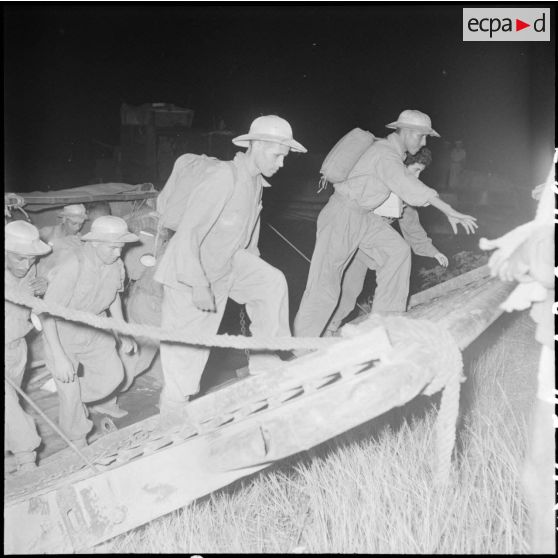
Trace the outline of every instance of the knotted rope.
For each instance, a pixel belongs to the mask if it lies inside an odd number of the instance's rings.
[[[174,342],[198,346],[243,349],[270,350],[288,351],[295,349],[325,349],[340,340],[333,338],[257,337],[248,337],[225,334],[221,335],[198,335],[188,334],[175,330],[167,330],[160,327],[126,322],[115,318],[111,318],[69,308],[59,304],[44,301],[21,289],[5,287],[5,300],[30,308],[37,314],[43,313],[70,321],[82,323],[98,329],[110,330],[126,336],[152,339],[156,341]]]
[[[420,359],[420,363],[430,371],[432,379],[422,392],[426,395],[432,395],[443,389],[443,391],[435,427],[436,453],[434,468],[434,484],[442,487],[449,479],[451,467],[451,459],[456,438],[456,426],[459,410],[460,385],[464,380],[462,354],[453,336],[448,330],[436,323],[425,319],[416,320],[405,317],[395,316],[377,317],[378,322],[386,327],[395,350],[396,358],[398,345],[407,347],[412,343],[417,344],[418,351],[425,350],[425,355]]]

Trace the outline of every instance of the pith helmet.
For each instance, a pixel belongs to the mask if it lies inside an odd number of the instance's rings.
[[[430,117],[426,114],[417,110],[408,109],[400,113],[397,121],[387,124],[386,127],[391,129],[404,128],[408,128],[419,131],[425,134],[436,137],[441,137],[432,127]]]
[[[131,243],[139,240],[139,237],[129,231],[125,220],[116,216],[108,215],[96,218],[92,223],[90,232],[81,237],[85,241],[110,242]]]
[[[286,120],[275,115],[268,115],[256,118],[251,125],[248,133],[237,137],[232,140],[233,144],[242,147],[248,147],[251,140],[267,141],[277,143],[288,146],[291,151],[306,153],[307,149],[294,139],[291,126]]]
[[[72,204],[64,206],[61,212],[59,212],[59,216],[64,217],[64,216],[68,217],[72,217],[74,219],[78,219],[84,221],[87,219],[87,214],[85,206],[82,204]]]
[[[40,240],[38,228],[24,220],[19,220],[8,223],[5,227],[5,250],[11,252],[27,256],[40,256],[48,253],[52,250],[49,245]]]

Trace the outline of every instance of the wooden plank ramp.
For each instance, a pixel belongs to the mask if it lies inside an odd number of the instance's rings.
[[[4,549],[6,553],[61,553],[85,549],[150,521],[231,483],[267,467],[278,460],[315,446],[414,398],[434,379],[437,355],[435,349],[408,342],[404,335],[379,327],[373,317],[364,317],[351,323],[351,336],[340,339],[330,347],[284,363],[282,367],[265,374],[244,379],[192,401],[189,407],[189,420],[173,429],[158,429],[158,416],[154,416],[105,436],[83,451],[98,469],[95,473],[67,449],[45,460],[38,472],[13,475],[5,480],[5,528]],[[514,287],[489,277],[485,267],[451,280],[448,286],[439,285],[416,299],[406,317],[434,321],[451,333],[460,349],[464,348],[501,314],[499,307]]]

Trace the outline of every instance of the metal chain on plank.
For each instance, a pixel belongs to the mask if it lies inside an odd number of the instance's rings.
[[[240,309],[240,323],[241,335],[245,337],[247,336],[246,317],[245,307],[243,304]],[[244,352],[248,361],[249,361],[250,356],[250,352],[248,348],[244,348]]]

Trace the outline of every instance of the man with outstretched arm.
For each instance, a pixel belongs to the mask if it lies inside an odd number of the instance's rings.
[[[339,303],[326,329],[326,335],[334,335],[345,318],[354,308],[358,297],[361,293],[368,270],[376,270],[376,274],[380,272],[380,268],[377,262],[368,256],[363,250],[359,249],[344,273]],[[422,226],[420,222],[417,209],[411,206],[403,204],[400,217],[382,217],[389,225],[397,219],[402,236],[403,243],[399,241],[398,245],[404,253],[408,253],[408,249],[403,242],[417,255],[436,259],[438,263],[444,267],[448,266],[448,258],[435,247]],[[422,147],[415,155],[408,155],[404,162],[408,170],[418,178],[423,170],[430,165],[432,158],[430,150],[426,147]],[[393,278],[397,282],[391,286],[395,291],[408,292],[408,286],[411,268],[409,264]],[[411,263],[406,257],[405,261]]]
[[[477,227],[475,218],[458,212],[438,197],[438,193],[424,184],[404,166],[406,154],[414,154],[425,145],[427,136],[440,136],[432,127],[429,116],[417,110],[404,110],[397,120],[385,126],[397,130],[384,139],[376,140],[359,159],[345,181],[334,184],[334,192],[318,217],[316,242],[306,287],[294,325],[295,335],[314,337],[323,333],[338,303],[343,273],[358,248],[380,265],[372,312],[405,312],[408,291],[402,283],[393,282],[399,273],[406,273],[410,263],[410,250],[399,234],[374,211],[391,197],[396,201],[419,207],[431,204],[445,214],[455,234],[460,223],[468,233],[473,233]]]

